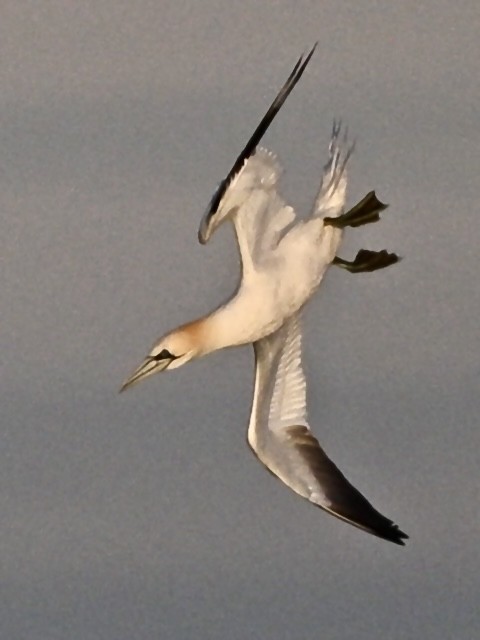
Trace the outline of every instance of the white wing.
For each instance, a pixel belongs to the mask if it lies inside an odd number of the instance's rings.
[[[391,521],[375,510],[359,491],[352,486],[326,454],[310,431],[307,420],[306,397],[306,383],[301,361],[301,332],[298,314],[288,320],[279,330],[254,344],[256,360],[256,376],[253,403],[248,432],[248,441],[254,452],[265,466],[295,492],[333,515],[377,536],[401,545],[407,536]]]
[[[281,174],[281,168],[274,154],[264,149],[258,149],[245,163],[237,179],[232,182],[231,189],[249,190],[250,195],[243,205],[238,207],[232,217],[243,264],[257,264],[262,256],[272,251],[295,221],[296,215],[292,207],[287,205],[277,191],[277,184]],[[337,217],[343,213],[346,199],[347,177],[346,165],[355,145],[348,145],[346,130],[342,132],[341,123],[334,123],[329,148],[329,159],[324,167],[320,186],[312,213],[313,217]]]
[[[280,166],[274,154],[260,147],[246,162],[238,178],[232,185],[232,189],[240,188],[247,183],[249,195],[231,218],[234,226],[244,268],[258,263],[262,257],[274,250],[287,228],[294,222],[296,217],[294,209],[285,203],[277,190],[277,183],[282,171]]]
[[[233,217],[245,269],[254,258],[255,253],[261,249],[257,244],[256,235],[262,235],[260,228],[269,229],[267,235],[262,241],[268,245],[294,218],[293,210],[285,204],[276,192],[276,184],[280,169],[274,157],[265,150],[257,149],[260,141],[287,98],[301,77],[313,54],[317,45],[315,45],[305,57],[301,56],[287,79],[225,178],[220,183],[202,219],[198,233],[199,241],[203,244],[207,242],[216,228],[226,219]],[[274,217],[279,217],[270,229],[269,224]]]

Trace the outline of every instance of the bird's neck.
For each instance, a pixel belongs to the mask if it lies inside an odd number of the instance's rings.
[[[258,339],[259,318],[254,304],[243,295],[237,294],[228,302],[210,314],[191,323],[192,329],[198,337],[198,341],[201,346],[200,351],[202,355],[228,347],[250,343]]]

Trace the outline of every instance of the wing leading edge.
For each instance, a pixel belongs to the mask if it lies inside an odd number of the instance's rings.
[[[212,219],[218,211],[221,202],[227,190],[246,162],[255,152],[258,145],[275,117],[283,105],[285,101],[303,74],[317,46],[316,42],[306,57],[301,56],[297,62],[294,68],[245,146],[227,175],[221,182],[214,194],[200,225],[198,237],[201,244],[205,244],[209,236],[208,229]]]

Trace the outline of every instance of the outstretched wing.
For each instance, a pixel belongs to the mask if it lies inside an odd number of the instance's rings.
[[[274,154],[261,147],[247,162],[242,172],[242,180],[249,180],[251,176],[257,186],[250,190],[248,200],[240,207],[232,217],[244,271],[248,271],[249,266],[254,266],[271,251],[275,248],[287,228],[295,221],[296,215],[294,209],[286,203],[277,191],[277,182],[282,170]]]
[[[248,432],[248,441],[254,452],[265,466],[296,493],[335,516],[359,528],[379,537],[401,545],[408,536],[391,521],[377,511],[358,490],[353,487],[341,472],[328,457],[310,431],[307,420],[306,395],[306,382],[301,360],[301,332],[299,315],[289,319],[279,330],[254,344],[256,363],[256,376],[253,403]]]
[[[236,211],[232,218],[244,266],[256,262],[274,248],[294,221],[296,216],[293,208],[287,205],[277,191],[277,183],[281,173],[281,169],[274,155],[264,149],[260,149],[246,161],[238,185],[238,189],[242,184],[248,184],[250,189],[248,201]],[[343,215],[346,201],[347,177],[346,166],[355,146],[348,143],[347,132],[342,130],[341,124],[334,122],[329,148],[329,158],[324,168],[319,189],[312,214],[313,218],[325,218],[331,221]],[[250,188],[252,184],[256,185],[255,189]]]
[[[252,258],[256,248],[256,236],[262,228],[270,228],[267,222],[277,215],[284,221],[278,220],[278,228],[283,229],[294,217],[293,210],[285,204],[276,192],[276,185],[280,172],[280,168],[274,156],[266,151],[257,148],[260,141],[287,98],[301,77],[315,50],[316,44],[305,58],[300,57],[291,73],[247,143],[224,180],[219,185],[202,219],[198,234],[199,240],[202,244],[206,243],[217,226],[234,211],[233,219],[242,256],[248,263]],[[271,237],[264,240],[268,244],[276,235],[278,229],[272,228]]]

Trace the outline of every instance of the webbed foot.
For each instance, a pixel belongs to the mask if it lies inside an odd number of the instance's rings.
[[[372,272],[380,269],[385,268],[398,262],[401,259],[394,253],[390,253],[385,250],[375,251],[360,249],[357,254],[354,261],[348,261],[336,256],[331,263],[352,273]]]
[[[380,219],[380,212],[386,209],[389,206],[378,200],[374,191],[371,191],[359,202],[347,212],[335,218],[327,217],[324,218],[324,224],[333,226],[339,228],[344,228],[348,226],[352,227],[356,227],[376,222]]]

